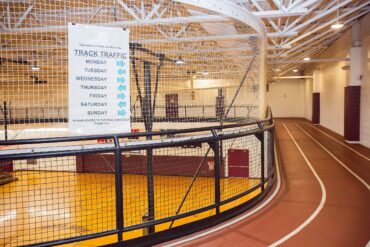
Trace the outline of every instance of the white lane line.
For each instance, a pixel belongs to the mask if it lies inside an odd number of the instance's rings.
[[[308,166],[311,170],[315,177],[319,183],[321,190],[322,193],[321,200],[318,206],[312,214],[299,226],[296,229],[277,241],[270,245],[269,244],[270,247],[279,245],[286,241],[298,233],[305,227],[313,221],[315,217],[319,214],[322,209],[323,208],[326,201],[326,190],[324,185],[318,174],[316,172],[312,165],[298,144],[285,124],[284,122],[283,125],[285,128],[290,137],[293,141]]]
[[[299,128],[312,140],[323,149],[333,158],[343,167],[351,174],[357,179],[370,191],[370,187],[369,184],[365,183],[367,182],[365,181],[349,168],[333,154],[320,143],[297,124],[295,125]]]
[[[186,243],[187,242],[192,241],[211,234],[231,226],[245,219],[258,212],[271,202],[275,197],[280,189],[281,185],[281,180],[280,169],[278,160],[276,152],[276,146],[274,147],[275,151],[276,170],[277,172],[277,183],[276,187],[274,191],[268,199],[262,203],[260,205],[249,212],[245,214],[244,214],[237,218],[224,224],[217,227],[188,238],[183,239],[169,244],[165,245],[166,247],[170,247]]]
[[[346,147],[361,157],[369,161],[370,161],[370,158],[362,154],[349,146],[342,142],[336,139],[330,135],[326,133],[318,128],[309,124],[309,123],[304,122],[304,124],[305,124],[313,128],[314,128],[319,131],[333,140]]]

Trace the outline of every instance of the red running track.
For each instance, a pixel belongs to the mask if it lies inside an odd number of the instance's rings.
[[[237,223],[238,217],[215,228],[164,244],[172,246],[312,246],[366,246],[370,239],[370,150],[361,146],[345,144],[340,137],[321,127],[314,126],[303,120],[284,120],[276,120],[278,156],[281,178],[281,186],[275,197],[262,209]]]

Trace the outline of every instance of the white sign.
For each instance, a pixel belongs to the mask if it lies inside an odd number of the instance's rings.
[[[130,91],[129,46],[129,31],[119,28],[74,24],[69,23],[68,28],[68,47],[69,97],[69,130],[71,134],[77,135],[88,134],[86,135],[131,132],[130,115]]]

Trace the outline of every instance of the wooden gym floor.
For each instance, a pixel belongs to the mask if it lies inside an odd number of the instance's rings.
[[[72,172],[18,171],[13,173],[19,180],[0,187],[0,246],[15,246],[60,239],[110,230],[115,228],[115,197],[114,174],[78,173]],[[168,176],[155,176],[155,211],[156,219],[168,216],[174,215],[191,181],[192,177]],[[126,226],[140,223],[147,211],[146,175],[125,175],[123,176],[124,192],[124,217]],[[184,212],[212,204],[214,196],[214,178],[198,177],[181,211]],[[223,199],[236,195],[259,183],[258,179],[236,178],[228,178],[221,181],[221,195]],[[96,246],[116,242],[116,235],[70,244],[64,246]],[[174,226],[212,215],[212,210],[194,216],[175,221]],[[221,208],[222,211],[241,203],[257,195],[260,191],[255,192]],[[124,234],[124,240],[142,235],[142,230],[137,230]],[[156,227],[156,231],[168,229],[169,222]]]

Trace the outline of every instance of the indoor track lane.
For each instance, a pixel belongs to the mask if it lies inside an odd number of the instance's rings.
[[[328,140],[330,138],[324,135],[320,136],[318,131],[308,130],[309,126],[304,127],[304,121],[290,120],[277,120],[276,124],[280,171],[282,178],[282,185],[276,197],[263,209],[242,221],[197,239],[199,233],[183,239],[170,242],[165,244],[175,245],[179,244],[185,246],[266,246],[270,245],[293,246],[365,246],[370,239],[370,190],[364,185],[369,182],[367,169],[361,166],[370,166],[370,162],[364,159],[359,161],[360,156],[355,153],[341,150]],[[324,150],[317,142],[324,143],[327,150],[337,150],[337,160]],[[340,164],[338,160],[349,167],[354,174],[363,179],[363,183]],[[321,140],[316,142],[306,134]],[[206,234],[208,230],[201,233]],[[192,241],[184,242],[191,239]]]

